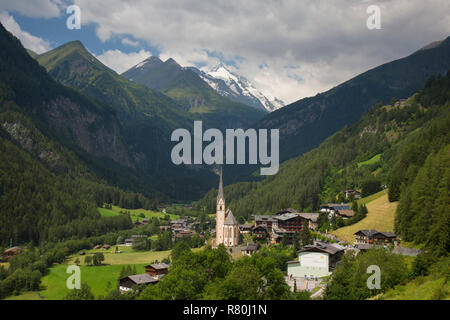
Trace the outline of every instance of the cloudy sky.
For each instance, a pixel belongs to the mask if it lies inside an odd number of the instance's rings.
[[[26,47],[40,53],[72,40],[81,40],[89,50],[108,66],[120,73],[151,55],[157,55],[164,59],[171,57],[184,66],[192,65],[207,68],[221,61],[248,78],[266,94],[271,94],[289,103],[328,89],[358,74],[383,63],[406,56],[435,40],[442,40],[450,35],[450,0],[381,0],[377,1],[357,0],[131,0],[0,0],[0,20],[4,26],[19,38]],[[67,30],[67,6],[75,4],[81,8],[81,30]],[[381,29],[368,30],[366,22],[371,14],[366,12],[369,5],[378,5],[381,15]]]

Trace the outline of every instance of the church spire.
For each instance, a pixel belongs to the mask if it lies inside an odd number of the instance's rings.
[[[219,199],[223,199],[224,200],[223,182],[222,175],[222,165],[220,168],[220,174],[219,172],[220,178],[219,187],[218,192],[217,201],[219,201]]]

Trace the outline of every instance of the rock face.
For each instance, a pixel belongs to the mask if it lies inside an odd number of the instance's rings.
[[[121,129],[117,120],[112,117],[97,114],[81,107],[66,97],[59,97],[50,101],[45,110],[44,116],[52,126],[60,131],[69,137],[73,138],[78,145],[87,152],[98,157],[107,157],[124,166],[132,167],[128,152],[121,135]]]

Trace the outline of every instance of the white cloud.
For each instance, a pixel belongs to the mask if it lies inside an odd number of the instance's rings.
[[[120,74],[124,72],[135,65],[144,60],[152,55],[149,51],[141,50],[138,52],[125,53],[117,49],[113,50],[104,51],[101,55],[97,55],[96,58],[100,60],[104,64],[115,71]]]
[[[34,36],[27,32],[23,31],[19,25],[12,16],[11,16],[6,12],[0,12],[0,21],[6,29],[19,39],[24,47],[30,49],[35,52],[39,54],[43,53],[51,49],[50,43],[44,39]]]
[[[366,26],[367,15],[366,8],[374,1],[340,0],[265,0],[211,0],[207,1],[189,0],[168,1],[164,0],[110,0],[106,3],[89,0],[74,0],[81,8],[83,22],[95,24],[99,40],[106,41],[115,36],[130,36],[160,49],[164,57],[172,57],[184,66],[201,62],[208,65],[216,61],[206,55],[206,50],[217,53],[228,59],[238,56],[245,58],[238,62],[238,72],[268,91],[288,102],[325,90],[357,74],[382,63],[404,56],[433,41],[442,39],[450,35],[450,0],[381,0],[374,2],[381,6],[382,30],[368,30]],[[260,65],[266,66],[261,73]]]
[[[35,0],[31,1],[27,0],[0,0],[0,11],[17,12],[25,16],[37,18],[49,18],[58,17],[60,14],[60,9],[63,4],[61,0]]]
[[[135,41],[127,37],[126,37],[121,40],[121,41],[123,45],[133,46],[135,47],[139,45],[139,42],[137,41]]]

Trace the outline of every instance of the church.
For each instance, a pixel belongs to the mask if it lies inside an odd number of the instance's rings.
[[[218,194],[217,198],[216,211],[216,246],[222,244],[226,247],[234,247],[238,246],[239,240],[239,226],[231,210],[230,209],[226,210],[224,193],[223,188],[222,172],[222,168],[220,168],[220,178]]]

